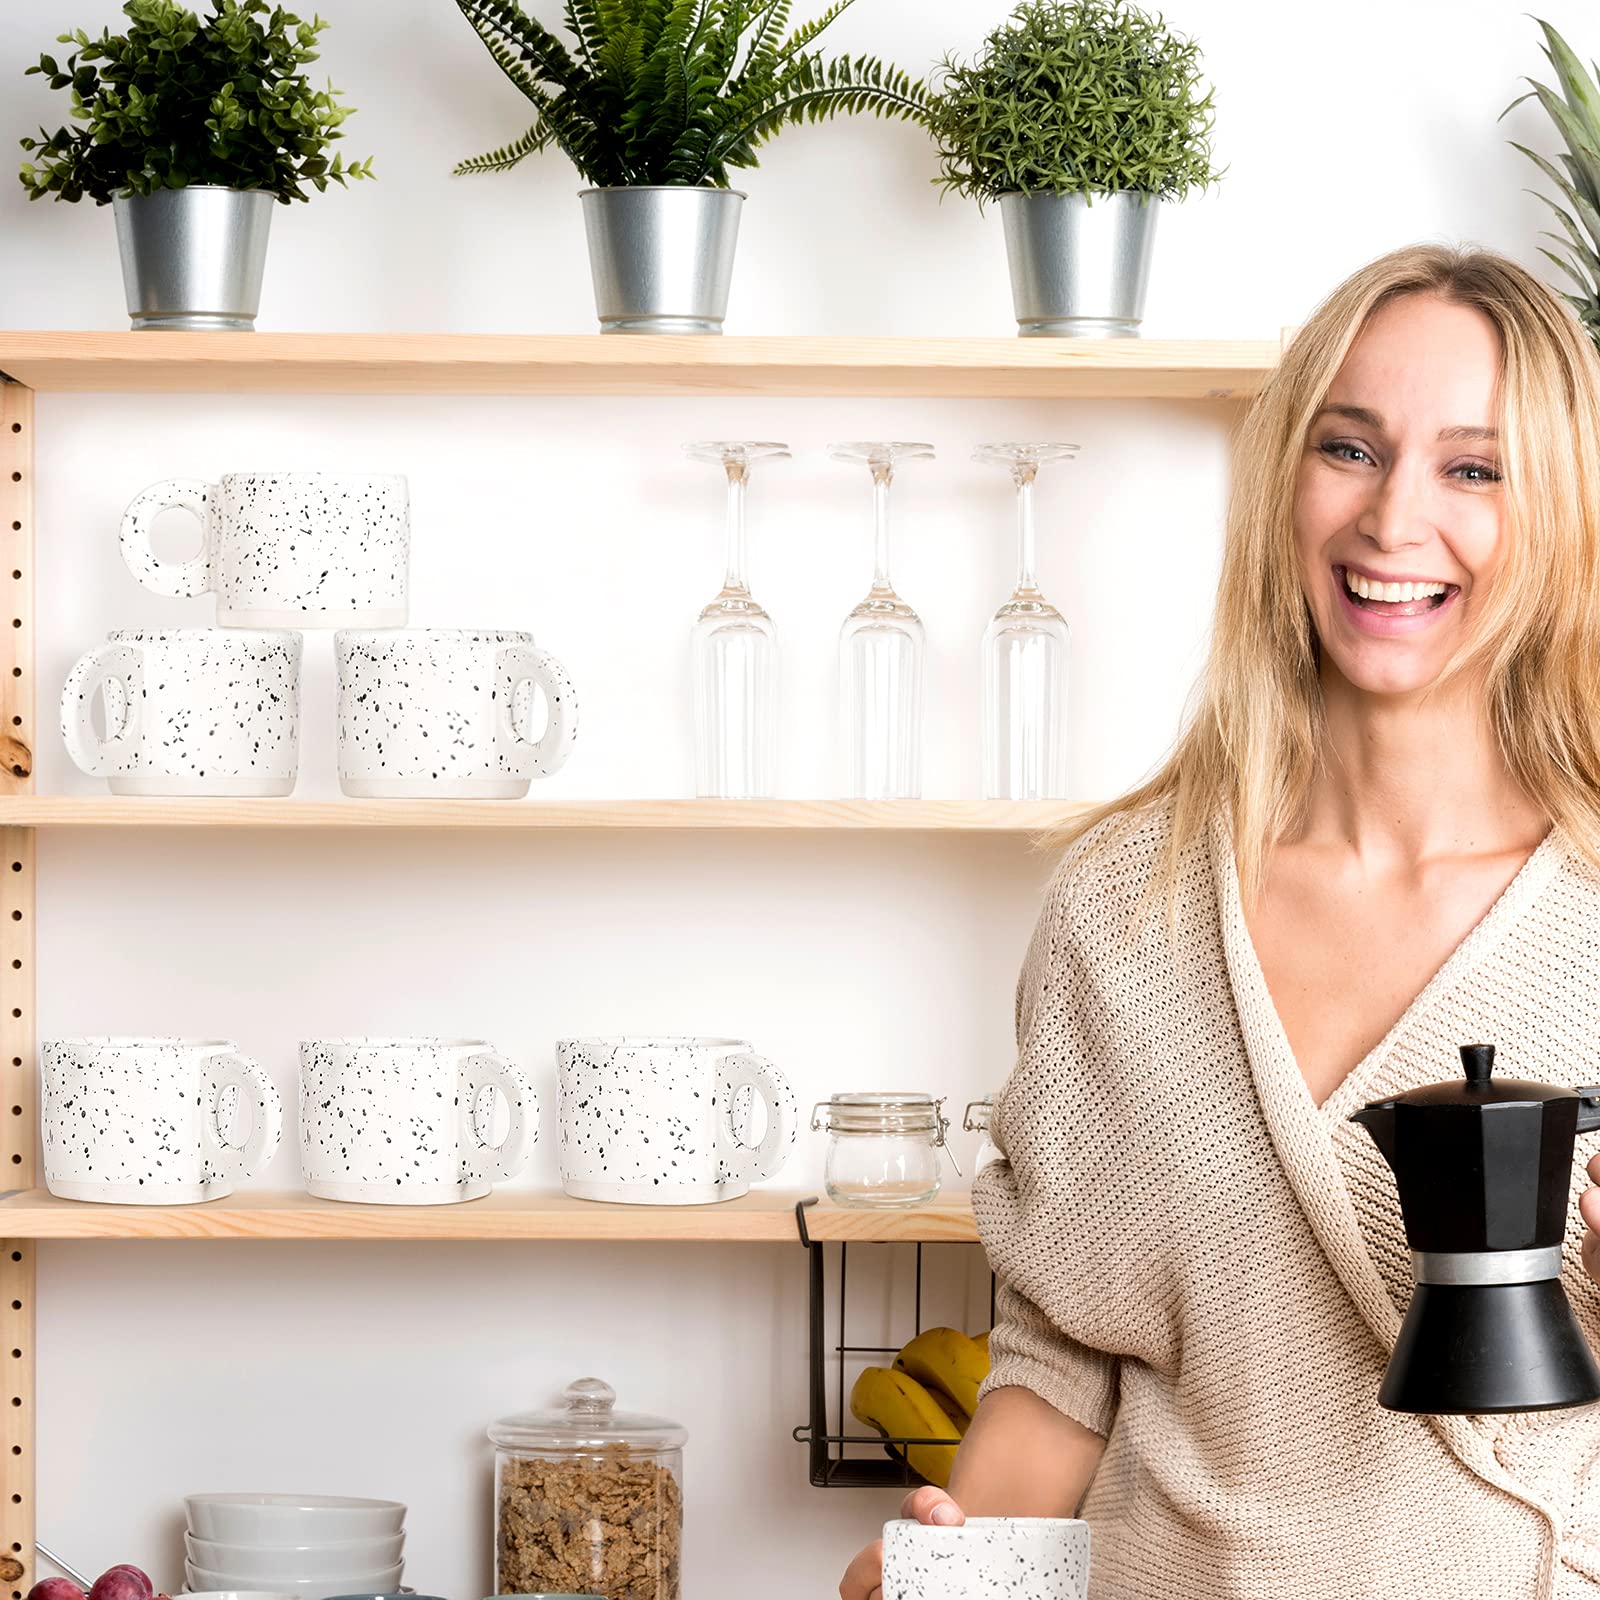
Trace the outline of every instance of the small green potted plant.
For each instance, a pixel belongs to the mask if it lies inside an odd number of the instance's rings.
[[[999,200],[1003,218],[1019,332],[1024,335],[1138,336],[1160,200],[1176,200],[1222,176],[1211,167],[1212,91],[1201,83],[1198,47],[1124,0],[1024,0],[987,39],[971,65],[948,58],[927,119],[939,150],[942,187],[978,201]]]
[[[72,125],[20,141],[31,157],[20,170],[29,197],[113,204],[129,311],[135,329],[252,329],[257,314],[272,205],[308,198],[307,189],[372,176],[371,162],[349,162],[328,152],[349,112],[332,88],[317,91],[303,75],[325,21],[305,21],[263,0],[213,0],[213,13],[203,21],[174,0],[125,0],[126,32],[93,38],[81,30],[58,37],[75,50],[61,63],[48,54],[26,70],[69,94]]]
[[[504,172],[551,143],[564,151],[590,186],[581,192],[598,313],[603,332],[721,333],[744,194],[729,187],[729,171],[757,166],[757,148],[787,125],[863,110],[890,117],[921,117],[927,102],[922,84],[870,57],[827,59],[807,47],[854,0],[837,0],[817,19],[786,32],[790,0],[566,0],[563,19],[570,44],[525,13],[516,0],[455,0],[497,64],[534,107],[535,121],[515,143],[456,166],[457,173]]]
[[[1532,88],[1505,108],[1501,119],[1526,99],[1537,97],[1567,147],[1560,155],[1561,169],[1535,151],[1515,141],[1507,141],[1536,164],[1569,202],[1570,212],[1548,196],[1539,194],[1561,223],[1565,237],[1543,232],[1565,252],[1559,256],[1541,246],[1540,251],[1576,283],[1578,294],[1562,294],[1594,341],[1600,346],[1600,212],[1600,87],[1561,35],[1551,24],[1535,18],[1544,33],[1544,53],[1556,73],[1559,90],[1527,78]]]

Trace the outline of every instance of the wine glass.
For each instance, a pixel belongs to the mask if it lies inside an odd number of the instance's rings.
[[[988,624],[983,641],[984,703],[984,797],[1025,800],[1065,797],[1067,776],[1065,721],[1068,627],[1058,610],[1042,597],[1036,583],[1033,487],[1040,464],[1074,457],[1077,444],[1004,442],[982,445],[975,453],[975,460],[1008,466],[1017,489],[1018,575],[1014,591]]]
[[[701,797],[744,799],[770,796],[773,792],[776,736],[777,638],[773,621],[750,593],[746,576],[745,490],[754,461],[789,458],[787,445],[765,441],[720,441],[686,444],[685,453],[693,459],[720,463],[727,479],[726,568],[722,591],[700,612],[692,634],[696,793]]]
[[[926,635],[918,614],[895,593],[889,577],[889,493],[895,466],[905,460],[932,458],[933,446],[923,443],[893,442],[855,442],[830,445],[832,459],[869,466],[874,483],[875,561],[872,589],[847,617],[840,636],[840,718],[845,750],[847,793],[854,798],[877,799],[917,798],[921,783],[922,686]]]

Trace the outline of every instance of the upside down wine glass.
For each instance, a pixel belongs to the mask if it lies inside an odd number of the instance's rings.
[[[1033,486],[1040,464],[1074,457],[1077,444],[1004,442],[980,446],[974,459],[1009,467],[1017,491],[1018,577],[1013,593],[990,620],[983,641],[984,707],[984,797],[1022,800],[1064,798],[1067,778],[1065,720],[1068,626],[1058,610],[1046,601],[1036,585]]]
[[[763,441],[699,442],[684,447],[690,458],[721,464],[727,479],[726,568],[722,590],[699,614],[692,635],[694,695],[696,794],[701,797],[743,799],[771,796],[775,782],[777,643],[774,622],[750,594],[746,574],[745,492],[752,464],[759,459],[786,459],[790,453],[785,444]]]
[[[932,458],[933,447],[922,442],[859,442],[830,445],[829,452],[834,460],[867,465],[874,484],[875,560],[872,588],[846,619],[840,637],[840,714],[847,793],[852,798],[879,799],[918,798],[921,782],[922,686],[926,638],[920,617],[894,591],[889,574],[889,494],[895,467],[901,461]]]

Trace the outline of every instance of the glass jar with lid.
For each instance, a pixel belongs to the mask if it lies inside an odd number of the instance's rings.
[[[994,1096],[990,1095],[970,1103],[966,1109],[963,1125],[965,1131],[981,1133],[981,1137],[974,1165],[974,1176],[1000,1157],[1000,1152],[994,1143],[991,1130],[994,1108]]]
[[[616,1411],[613,1388],[598,1379],[584,1378],[568,1386],[558,1407],[521,1413],[501,1419],[487,1430],[495,1449],[496,1524],[494,1570],[495,1594],[569,1593],[608,1597],[612,1600],[681,1600],[682,1452],[687,1430],[669,1419]]]
[[[843,1206],[904,1207],[925,1203],[937,1195],[940,1187],[939,1150],[944,1147],[948,1124],[942,1113],[943,1099],[919,1093],[872,1092],[839,1094],[815,1107],[811,1128],[831,1135],[825,1165],[825,1188],[830,1199]]]

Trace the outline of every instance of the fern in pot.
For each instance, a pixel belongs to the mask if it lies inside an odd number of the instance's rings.
[[[1201,83],[1198,47],[1125,0],[1023,0],[968,65],[948,59],[927,119],[938,147],[943,188],[984,203],[998,200],[1004,224],[1018,327],[1022,335],[1138,336],[1160,203],[1217,180],[1210,153],[1213,92]]]
[[[130,315],[135,329],[252,329],[257,312],[273,204],[308,199],[308,191],[371,176],[371,162],[349,162],[328,152],[348,114],[332,89],[315,90],[303,74],[324,21],[304,21],[265,0],[216,0],[206,20],[173,0],[125,0],[126,32],[94,38],[81,30],[58,37],[74,50],[62,62],[47,53],[26,70],[69,94],[72,125],[24,139],[21,178],[30,198],[113,203]]]
[[[916,118],[926,113],[926,91],[905,73],[868,56],[828,59],[810,46],[854,0],[836,0],[816,19],[790,30],[791,0],[565,0],[562,36],[533,18],[514,0],[455,0],[497,64],[534,107],[534,120],[520,139],[456,167],[458,173],[504,172],[552,143],[567,155],[590,186],[580,191],[602,332],[721,333],[744,194],[730,186],[730,172],[757,166],[759,147],[787,126],[853,112]]]

